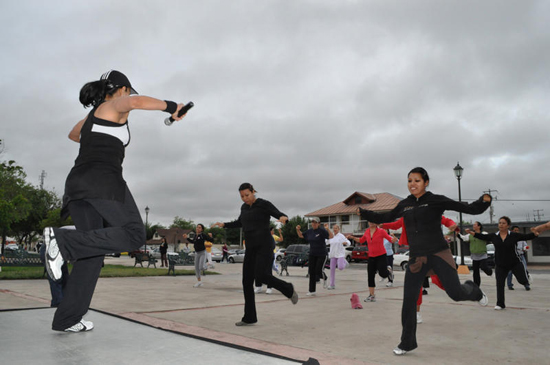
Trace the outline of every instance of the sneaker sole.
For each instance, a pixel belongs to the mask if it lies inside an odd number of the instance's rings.
[[[61,264],[58,269],[54,270],[52,267],[52,263],[53,263],[60,259],[62,260],[60,252],[56,242],[56,248],[52,247],[52,242],[53,228],[47,226],[44,230],[44,238],[46,249],[46,255],[45,266],[48,273],[51,279],[55,281],[59,281],[62,277]]]
[[[64,330],[64,332],[76,333],[81,332],[85,332],[93,330],[94,326],[92,322],[81,320],[80,322]]]
[[[293,293],[290,299],[293,305],[296,305],[298,303],[299,299],[299,297],[293,286],[292,285],[293,291]]]

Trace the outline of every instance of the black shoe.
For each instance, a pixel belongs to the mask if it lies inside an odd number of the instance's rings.
[[[514,287],[512,286],[507,287],[510,289],[508,290],[514,290]]]
[[[422,294],[424,295],[428,295],[428,291],[425,289],[423,289]]]

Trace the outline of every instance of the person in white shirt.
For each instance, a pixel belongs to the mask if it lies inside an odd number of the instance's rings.
[[[327,242],[330,246],[329,256],[330,262],[330,284],[327,289],[331,290],[335,289],[335,276],[336,266],[340,270],[344,270],[348,264],[345,257],[345,247],[352,245],[349,240],[341,233],[339,225],[335,224],[333,227],[333,238],[327,240]]]

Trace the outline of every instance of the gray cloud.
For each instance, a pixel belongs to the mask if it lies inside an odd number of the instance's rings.
[[[457,183],[451,170],[458,160],[465,169],[462,185],[463,197],[472,200],[488,189],[497,189],[500,199],[547,199],[545,159],[548,154],[549,85],[547,67],[550,60],[549,4],[542,1],[381,2],[373,1],[166,1],[153,3],[142,1],[98,1],[93,4],[63,1],[40,2],[36,1],[7,2],[0,5],[0,26],[3,32],[0,76],[2,121],[0,135],[7,145],[0,159],[14,159],[26,169],[29,181],[36,184],[41,170],[48,172],[45,186],[62,194],[64,180],[78,152],[78,145],[65,138],[73,125],[87,114],[78,102],[80,86],[112,68],[124,71],[141,94],[184,102],[192,99],[197,105],[184,120],[170,127],[163,126],[163,113],[140,111],[131,113],[132,140],[123,171],[141,210],[150,206],[149,221],[169,224],[175,215],[207,224],[237,217],[240,204],[237,188],[244,180],[253,183],[262,196],[288,214],[301,215],[342,200],[355,191],[391,193],[406,197],[406,174],[413,166],[425,166],[431,174],[431,190],[457,199]],[[495,202],[495,214],[522,221],[536,209],[550,209],[547,202]]]

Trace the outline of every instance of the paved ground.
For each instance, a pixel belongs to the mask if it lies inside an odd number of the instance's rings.
[[[63,338],[65,359],[75,360],[83,346],[93,346],[102,355],[95,359],[82,356],[79,363],[121,363],[120,358],[139,364],[149,362],[172,363],[175,349],[199,349],[199,354],[190,354],[187,359],[197,364],[229,364],[235,358],[242,364],[266,363],[289,363],[283,357],[303,362],[313,357],[323,364],[451,364],[550,363],[547,351],[547,335],[550,331],[550,267],[529,267],[535,283],[529,293],[516,284],[516,291],[506,291],[507,310],[495,312],[496,290],[493,277],[482,276],[482,289],[489,295],[490,305],[484,308],[473,302],[454,303],[438,287],[431,287],[422,307],[424,322],[418,326],[419,348],[403,357],[395,357],[391,351],[399,341],[403,272],[396,269],[396,285],[390,289],[377,281],[377,303],[363,303],[364,310],[351,310],[349,298],[356,291],[363,300],[366,295],[366,264],[353,264],[345,271],[337,273],[336,290],[328,291],[318,286],[317,297],[306,297],[308,281],[305,268],[289,267],[290,276],[283,278],[294,283],[301,297],[296,306],[278,292],[271,295],[261,294],[256,295],[259,323],[245,328],[233,325],[243,315],[243,298],[241,286],[241,264],[218,264],[214,270],[222,275],[207,275],[202,288],[193,288],[195,277],[101,278],[98,284],[87,319],[93,319],[97,327],[90,333],[70,335],[49,331],[53,310],[25,311],[11,311],[24,308],[43,308],[49,304],[49,288],[46,280],[0,281],[0,310],[7,310],[0,313],[0,354],[14,364],[23,361],[16,346],[22,347],[25,357],[24,349],[51,342],[51,338]],[[203,341],[190,343],[191,338],[174,334],[181,333],[234,346],[231,350]],[[244,348],[277,356],[247,361],[248,351],[239,352]],[[60,363],[46,361],[49,356],[37,354],[23,362]],[[130,264],[133,260],[122,258],[106,258],[106,263]],[[36,340],[28,335],[35,332],[44,334]],[[105,342],[105,333],[111,333],[113,338]],[[468,280],[472,275],[461,275],[461,280]],[[171,330],[169,334],[151,327]],[[222,362],[217,356],[221,352],[225,356]],[[121,317],[140,323],[127,322]]]

